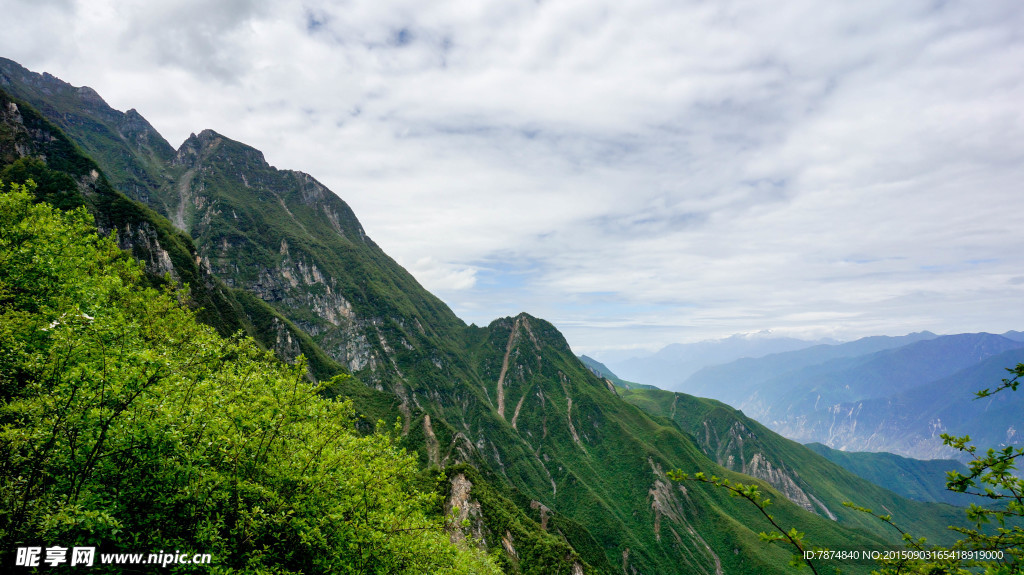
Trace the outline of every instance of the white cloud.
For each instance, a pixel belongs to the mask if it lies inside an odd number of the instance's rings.
[[[469,268],[459,268],[439,262],[430,256],[419,259],[408,268],[410,272],[422,282],[430,286],[435,290],[444,290],[448,291],[467,290],[473,288],[476,283],[476,270]]]
[[[1014,1],[974,4],[921,1],[830,4],[800,0],[777,2],[517,2],[320,0],[261,3],[239,0],[201,7],[193,0],[153,3],[98,1],[13,4],[17,30],[0,40],[0,50],[27,66],[96,88],[115,108],[137,107],[174,145],[207,126],[263,150],[273,165],[309,171],[351,204],[374,239],[470,322],[525,310],[554,320],[580,350],[655,344],[773,328],[780,332],[849,337],[874,333],[1019,329],[1023,232],[1012,216],[1024,209],[1024,108],[1023,12]]]

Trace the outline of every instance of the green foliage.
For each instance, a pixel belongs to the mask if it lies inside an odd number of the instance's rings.
[[[483,553],[450,544],[438,509],[439,495],[414,489],[418,476],[415,459],[396,446],[395,435],[382,430],[366,436],[354,432],[352,402],[327,399],[306,378],[306,364],[284,365],[248,338],[222,338],[183,305],[189,295],[170,286],[162,290],[141,287],[142,267],[122,252],[112,237],[99,238],[85,209],[62,213],[45,204],[35,204],[23,186],[0,195],[0,474],[0,536],[9,554],[16,545],[90,545],[116,552],[188,549],[213,555],[217,572],[337,573],[495,573],[497,569]]]
[[[35,186],[35,195],[38,200],[46,202],[60,209],[71,209],[85,205],[84,197],[78,192],[77,182],[67,173],[51,169],[41,160],[35,158],[27,157],[18,159],[0,171],[0,181],[24,184],[32,181]]]

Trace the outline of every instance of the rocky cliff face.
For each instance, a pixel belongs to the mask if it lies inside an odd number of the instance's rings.
[[[766,481],[791,501],[810,512],[817,513],[835,520],[836,516],[821,502],[800,485],[801,481],[798,474],[785,466],[784,462],[777,461],[758,449],[758,440],[755,432],[739,421],[735,421],[724,435],[720,435],[710,421],[704,421],[702,426],[704,433],[698,440],[707,453],[713,453],[717,463],[722,466]]]
[[[708,543],[697,531],[688,518],[700,512],[683,485],[676,485],[667,478],[660,466],[650,459],[649,464],[655,477],[654,482],[648,491],[654,516],[654,532],[657,540],[661,542],[663,518],[666,523],[665,528],[671,536],[687,572],[706,575],[720,575],[724,573],[721,560]],[[628,557],[623,561],[628,568]]]
[[[395,358],[395,349],[412,350],[417,334],[400,328],[404,323],[420,324],[374,304],[388,300],[370,284],[374,277],[358,277],[359,269],[375,272],[367,263],[386,258],[369,239],[348,206],[312,177],[298,172],[277,170],[266,163],[263,153],[208,130],[187,139],[170,160],[174,180],[159,191],[174,224],[195,238],[201,260],[227,285],[253,293],[276,309],[315,340],[329,356],[370,381],[401,380],[401,368]],[[402,334],[393,334],[396,323]]]
[[[456,474],[450,480],[450,493],[445,503],[445,515],[452,518],[449,530],[450,538],[453,543],[460,543],[469,538],[473,541],[486,547],[488,538],[491,534],[484,522],[480,503],[472,497],[471,493],[473,485],[464,474]],[[509,540],[505,545],[512,556],[519,556]]]

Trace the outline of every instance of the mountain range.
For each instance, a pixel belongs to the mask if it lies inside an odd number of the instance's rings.
[[[286,361],[305,355],[311,380],[351,372],[355,380],[326,392],[352,398],[366,423],[400,418],[403,443],[420,458],[423,467],[448,473],[440,488],[451,506],[471,510],[468,528],[514,573],[781,573],[788,570],[789,549],[763,543],[757,533],[768,528],[756,509],[708,485],[672,483],[665,472],[675,469],[713,473],[737,481],[754,481],[775,499],[774,517],[808,532],[815,545],[876,547],[901,540],[883,524],[841,506],[842,499],[892,509],[895,520],[936,541],[950,541],[946,526],[962,518],[951,506],[912,501],[873,485],[806,448],[788,441],[719,403],[653,389],[624,389],[582,363],[553,324],[527,314],[496,319],[487,326],[466,325],[373,242],[346,203],[310,175],[271,167],[258,150],[207,129],[191,136],[176,151],[138,112],[112,110],[95,91],[0,60],[0,180],[36,183],[38,198],[62,207],[87,206],[104,233],[116,233],[120,246],[145,263],[151,283],[187,283],[201,319],[225,334],[243,332]],[[992,359],[1007,345],[996,341],[984,349]],[[871,565],[850,565],[847,573],[869,572]],[[952,364],[929,373],[938,377],[957,367]]]
[[[619,354],[610,354],[605,362],[610,369],[626,379],[671,390],[681,390],[680,385],[686,378],[704,367],[727,363],[740,358],[756,358],[771,354],[798,350],[817,345],[823,345],[837,342],[827,339],[812,341],[776,336],[767,331],[748,334],[736,334],[726,338],[689,343],[676,343],[668,345],[653,353],[619,359]]]
[[[780,434],[801,442],[816,442],[845,451],[884,451],[920,459],[949,458],[957,453],[942,445],[941,433],[969,434],[981,445],[1001,447],[1018,441],[1024,422],[1020,415],[1024,406],[1019,396],[1007,395],[972,401],[973,392],[997,384],[1006,374],[1005,369],[1024,360],[1024,343],[1012,333],[1001,335],[983,333],[940,336],[924,332],[896,338],[886,337],[867,338],[835,346],[816,346],[793,352],[738,360],[723,365],[708,367],[690,376],[682,386],[686,392],[715,398],[735,406]]]

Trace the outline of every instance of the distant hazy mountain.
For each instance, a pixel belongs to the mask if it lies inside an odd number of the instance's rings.
[[[1002,334],[1002,336],[1015,341],[1024,341],[1024,332],[1010,330]]]
[[[752,394],[763,388],[767,381],[796,371],[802,368],[823,364],[831,360],[856,357],[938,337],[931,332],[920,332],[897,337],[881,336],[866,337],[852,342],[834,345],[817,345],[794,351],[769,355],[759,358],[742,358],[726,364],[706,367],[689,377],[680,387],[683,392],[699,396],[716,398],[732,405],[741,406]]]
[[[605,363],[622,377],[628,380],[657,386],[664,389],[682,390],[681,384],[690,375],[707,366],[727,363],[740,358],[756,358],[771,354],[804,349],[816,345],[838,343],[833,340],[821,340],[811,341],[782,337],[772,337],[769,332],[759,332],[752,334],[737,334],[727,338],[684,344],[678,343],[669,345],[653,354],[621,360],[607,359]]]
[[[657,389],[656,386],[641,384],[624,380],[619,377],[602,363],[586,355],[580,355],[579,358],[586,367],[597,376],[612,382],[616,386],[626,389],[646,388]]]
[[[1024,424],[1024,398],[1014,394],[1002,394],[985,400],[971,401],[974,390],[997,385],[1006,374],[1004,370],[1024,360],[1024,343],[993,334],[965,334],[919,339],[923,333],[904,337],[866,340],[824,349],[814,348],[704,369],[686,382],[686,391],[732,403],[777,432],[801,442],[820,442],[835,449],[863,451],[887,451],[919,459],[949,458],[956,454],[943,446],[939,437],[943,432],[970,433],[981,446],[997,446],[1018,440]],[[898,343],[907,343],[871,353],[843,356],[838,354]]]
[[[852,451],[886,451],[924,459],[956,456],[955,452],[943,446],[939,436],[943,433],[958,435],[969,434],[982,449],[1020,443],[1024,422],[1024,398],[1018,393],[1003,393],[982,399],[973,399],[973,391],[994,386],[1006,375],[1005,368],[1024,361],[1024,348],[1017,348],[992,357],[951,375],[889,396],[834,404],[793,417],[766,420],[769,426],[783,434],[799,440],[818,441],[834,448]]]

